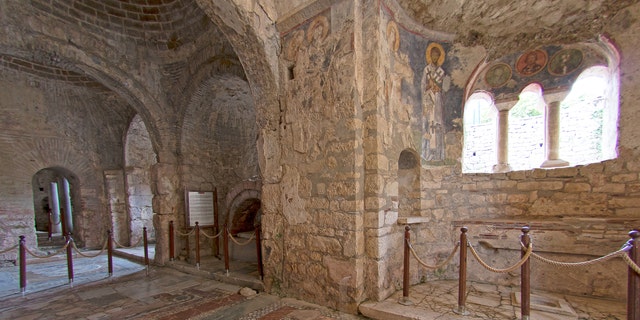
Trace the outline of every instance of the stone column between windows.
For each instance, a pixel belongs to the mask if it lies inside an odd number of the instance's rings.
[[[511,108],[516,104],[513,103],[501,103],[496,105],[497,110],[498,108],[497,123],[498,128],[497,133],[497,164],[493,166],[493,173],[508,172],[512,170],[512,169],[508,163],[508,142],[509,120],[509,112]]]
[[[542,168],[548,168],[569,166],[569,162],[564,160],[560,159],[559,155],[560,141],[560,105],[563,99],[567,96],[567,92],[557,93],[545,95],[546,108],[545,115],[545,134],[546,156],[546,160],[541,165]]]

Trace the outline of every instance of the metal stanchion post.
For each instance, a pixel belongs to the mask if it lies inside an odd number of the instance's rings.
[[[410,276],[410,250],[409,246],[410,242],[410,226],[406,224],[405,228],[404,241],[404,258],[403,281],[403,297],[399,301],[400,304],[409,306],[415,304],[409,299]]]
[[[521,320],[530,320],[530,258],[521,265]],[[524,247],[521,250],[521,257],[524,257],[529,246],[531,242],[529,234],[530,228],[526,226],[522,228],[521,242]]]
[[[169,224],[169,241],[170,257],[170,261],[174,261],[175,253],[175,248],[174,229],[174,224],[172,219]]]
[[[627,305],[627,320],[635,320],[640,319],[640,275],[637,273],[630,267],[628,269],[628,282]],[[636,265],[640,264],[640,245],[637,238],[640,237],[640,231],[634,230],[628,233],[631,239],[627,242],[631,245],[628,254],[631,259]]]
[[[255,230],[257,255],[258,269],[259,274],[261,281],[264,277],[264,273],[262,264],[262,260],[261,239],[261,227],[262,226],[258,225]]]
[[[73,266],[72,249],[73,243],[72,245],[73,240],[71,234],[72,233],[67,233],[67,238],[66,236],[67,242],[67,255],[68,273],[69,283],[72,288],[73,286],[73,281],[74,277]]]
[[[459,260],[460,258],[459,275],[458,302],[458,306],[456,310],[454,310],[457,314],[466,315],[470,314],[466,310],[466,285],[467,263],[467,235],[468,227],[463,227],[459,230],[461,230],[460,241],[460,253]]]
[[[145,227],[143,227],[143,234],[144,254],[144,261],[146,269],[146,273],[148,276],[149,270],[149,264],[148,249],[147,232],[147,228]]]
[[[52,232],[53,226],[53,224],[52,213],[50,209],[48,212],[48,217],[49,221],[48,226],[48,240],[50,241],[52,240],[52,236],[53,230]]]
[[[110,278],[113,274],[113,239],[111,230],[108,230],[108,237],[107,241],[108,241],[107,245],[108,259],[108,274]]]
[[[226,223],[223,228],[224,228],[223,234],[224,236],[223,240],[224,250],[224,261],[226,273],[227,277],[229,274],[229,238],[228,231]]]
[[[214,234],[218,234],[219,232],[219,226],[218,207],[218,203],[217,188],[214,188]],[[214,256],[218,258],[219,258],[219,248],[220,244],[219,237],[217,237],[213,240],[214,250]]]
[[[196,253],[195,251],[196,259],[196,267],[199,271],[200,265],[200,232],[199,223],[197,220],[195,223],[195,247]]]
[[[22,295],[24,296],[26,289],[26,251],[25,236],[20,236],[19,244],[20,274],[20,287]]]

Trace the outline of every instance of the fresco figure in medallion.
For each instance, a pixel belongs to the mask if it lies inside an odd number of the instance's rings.
[[[448,77],[442,67],[445,59],[445,52],[442,46],[437,43],[433,42],[427,46],[425,54],[427,63],[424,69],[421,83],[422,97],[422,129],[423,133],[422,142],[422,158],[428,161],[437,161],[445,159],[444,130],[445,132],[444,113],[444,94],[449,88],[450,82]]]

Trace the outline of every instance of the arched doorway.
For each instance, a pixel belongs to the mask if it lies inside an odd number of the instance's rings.
[[[35,230],[38,241],[38,246],[42,248],[49,247],[56,247],[64,245],[64,236],[67,234],[81,234],[73,231],[76,224],[75,217],[79,214],[80,206],[75,205],[80,197],[79,182],[77,176],[67,169],[60,167],[50,167],[38,171],[32,178],[34,208]],[[77,239],[74,237],[75,242],[82,244],[82,239]]]
[[[238,240],[236,241],[231,241],[229,247],[230,259],[240,261],[254,263],[258,263],[258,258],[256,254],[256,249],[257,241],[255,237],[257,229],[261,228],[262,204],[260,199],[261,195],[261,186],[260,181],[254,181],[254,183],[242,183],[231,190],[227,197],[228,210],[226,218],[224,220],[231,236]]]

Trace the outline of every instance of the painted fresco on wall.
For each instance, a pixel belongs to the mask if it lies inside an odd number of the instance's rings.
[[[496,88],[504,86],[512,77],[512,70],[510,66],[504,63],[496,63],[489,68],[485,75],[485,80],[492,88]]]
[[[518,73],[524,76],[531,76],[536,74],[543,70],[547,63],[548,56],[546,52],[538,49],[526,52],[519,57],[516,63],[516,69]]]
[[[563,49],[556,53],[550,60],[548,70],[551,75],[558,76],[563,76],[571,73],[576,70],[581,66],[583,59],[583,54],[581,50],[575,49]]]
[[[423,70],[420,91],[422,95],[422,116],[421,120],[423,132],[421,155],[424,160],[445,160],[444,132],[444,105],[445,95],[447,91],[444,87],[447,75],[442,67],[446,57],[446,53],[443,46],[436,42],[430,42],[425,53],[426,65]]]
[[[452,44],[445,41],[434,39],[409,31],[396,21],[391,20],[387,21],[387,39],[389,48],[391,52],[389,66],[390,66],[388,103],[394,108],[403,107],[406,103],[410,105],[411,123],[414,133],[414,146],[420,153],[422,160],[428,164],[440,164],[447,160],[445,138],[447,133],[457,129],[454,125],[454,119],[460,118],[461,106],[462,88],[452,84],[451,77],[451,71],[459,65],[458,59],[450,54]]]
[[[488,63],[476,81],[471,92],[481,90],[491,92],[496,100],[508,100],[517,99],[520,92],[528,85],[534,82],[540,84],[545,91],[551,91],[559,89],[564,89],[570,86],[587,66],[607,65],[606,58],[588,46],[574,45],[570,46],[552,45],[524,52],[517,52]],[[498,78],[502,80],[507,68],[512,70],[510,78],[503,83]]]

